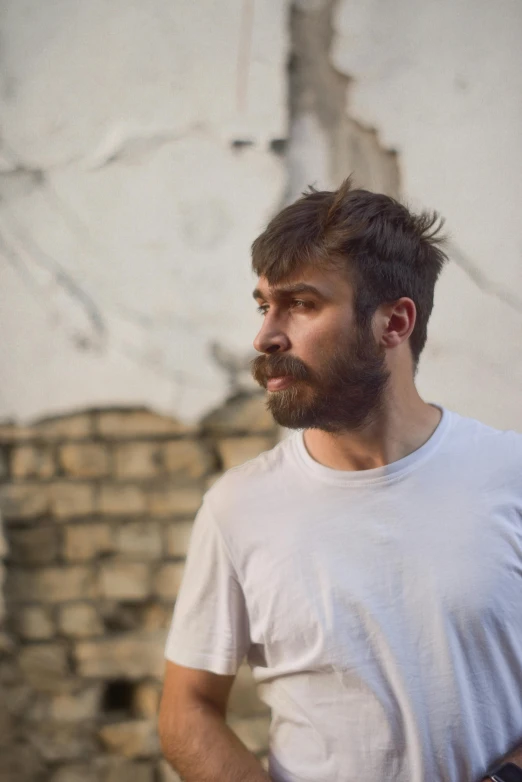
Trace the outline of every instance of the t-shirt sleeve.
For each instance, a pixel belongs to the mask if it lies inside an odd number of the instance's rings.
[[[205,499],[194,521],[181,587],[176,602],[165,651],[166,658],[180,665],[227,675],[235,675],[249,647],[249,622],[243,592],[221,533],[212,515],[208,503]]]

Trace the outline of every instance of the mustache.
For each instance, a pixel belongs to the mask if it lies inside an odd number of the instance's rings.
[[[261,355],[251,361],[251,371],[254,378],[260,385],[266,385],[266,381],[271,377],[287,375],[291,375],[297,380],[307,380],[311,378],[306,367],[295,357],[276,354],[272,356]]]

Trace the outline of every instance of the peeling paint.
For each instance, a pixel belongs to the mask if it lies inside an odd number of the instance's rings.
[[[412,0],[383,5],[382,0],[246,0],[227,6],[208,0],[178,5],[158,0],[153,13],[137,0],[117,0],[108,13],[104,0],[38,3],[7,0],[1,26],[4,87],[0,92],[3,125],[0,143],[0,251],[3,261],[0,360],[10,370],[0,393],[0,414],[23,418],[96,403],[140,403],[194,421],[232,389],[248,382],[248,350],[259,323],[252,305],[248,247],[272,215],[310,184],[331,189],[352,172],[357,185],[407,198],[413,207],[438,208],[455,238],[432,321],[434,348],[418,374],[430,396],[460,409],[469,401],[461,366],[484,393],[471,395],[472,413],[493,410],[492,424],[518,416],[519,400],[511,389],[522,332],[520,254],[520,107],[521,49],[516,39],[521,10],[512,0],[499,0],[500,5],[443,0],[420,11]],[[493,402],[488,401],[491,361],[498,369]],[[480,332],[480,348],[469,343]]]
[[[293,2],[290,21],[292,47],[289,68],[290,141],[288,151],[290,171],[287,201],[293,201],[309,184],[328,189],[335,188],[348,174],[353,174],[355,182],[360,186],[397,196],[399,191],[399,170],[396,152],[384,148],[380,143],[376,129],[364,126],[350,115],[350,77],[337,71],[330,60],[334,33],[332,19],[338,0],[325,0],[321,2]]]
[[[285,182],[285,164],[280,148],[270,142],[286,137],[285,71],[287,44],[286,1],[247,0],[224,9],[212,0],[183,4],[174,13],[168,0],[158,0],[152,11],[136,0],[117,1],[108,15],[104,0],[52,2],[44,8],[31,0],[24,8],[15,0],[8,0],[1,26],[3,74],[9,73],[10,93],[0,91],[3,124],[0,145],[0,252],[3,257],[0,358],[11,369],[0,400],[0,414],[23,418],[92,403],[143,403],[193,421],[219,402],[235,382],[209,355],[209,343],[214,340],[243,355],[258,324],[250,293],[249,246],[260,225],[280,199]]]

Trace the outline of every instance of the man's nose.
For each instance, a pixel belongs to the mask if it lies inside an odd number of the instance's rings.
[[[290,346],[290,342],[279,321],[272,317],[267,313],[264,317],[262,326],[253,343],[254,348],[259,352],[269,354],[288,350]]]

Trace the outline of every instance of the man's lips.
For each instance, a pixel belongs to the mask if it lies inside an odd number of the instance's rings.
[[[266,385],[267,390],[272,391],[281,390],[291,385],[294,381],[293,376],[289,375],[283,375],[285,376],[280,376],[268,378]]]

